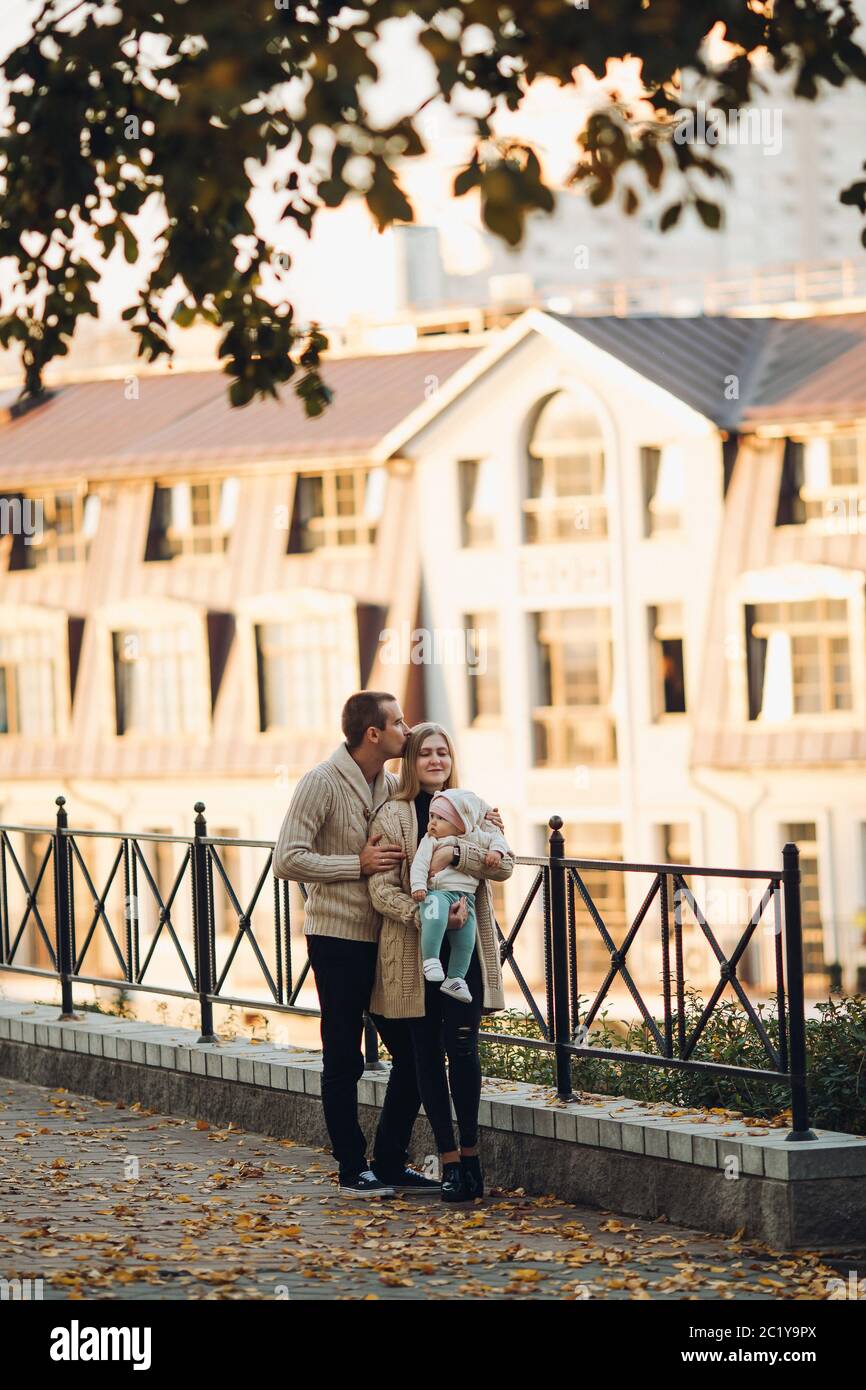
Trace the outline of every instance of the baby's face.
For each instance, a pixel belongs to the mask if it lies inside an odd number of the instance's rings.
[[[429,816],[428,829],[428,833],[434,838],[443,838],[448,835],[455,833],[455,828],[452,823],[436,813],[431,812]]]

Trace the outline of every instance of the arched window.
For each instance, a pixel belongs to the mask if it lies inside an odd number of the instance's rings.
[[[524,503],[526,542],[533,543],[579,540],[584,537],[603,538],[607,533],[606,503],[604,493],[604,452],[601,425],[590,392],[576,388],[557,393],[542,407],[529,443],[528,495]]]

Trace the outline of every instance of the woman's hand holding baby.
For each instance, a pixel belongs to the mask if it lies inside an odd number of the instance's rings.
[[[453,930],[458,929],[464,925],[468,916],[468,905],[465,896],[461,896],[457,903],[453,903],[450,908],[447,923],[447,930]]]

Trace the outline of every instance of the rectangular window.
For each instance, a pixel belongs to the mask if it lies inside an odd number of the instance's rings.
[[[609,608],[571,610],[555,610],[533,614],[538,652],[538,683],[540,702],[533,712],[535,765],[540,766],[563,767],[616,762],[615,720],[609,707],[612,694],[613,663]]]
[[[496,539],[496,485],[494,459],[460,460],[458,464],[458,477],[460,500],[461,541],[462,547],[487,547],[493,545]]]
[[[855,487],[866,485],[866,436],[850,434],[829,438],[829,457],[830,485],[837,487]]]
[[[317,474],[300,474],[297,479],[288,546],[289,554],[310,553],[319,549],[367,546],[374,544],[377,528],[383,511],[388,472],[384,467]]]
[[[614,869],[583,869],[578,871],[601,918],[616,946],[620,945],[626,933],[625,873]],[[578,988],[581,994],[598,988],[610,965],[610,956],[602,937],[579,893],[575,887],[575,920],[577,943]],[[576,858],[622,860],[622,829],[618,823],[579,823],[563,826],[566,856]]]
[[[212,864],[214,930],[215,938],[225,938],[223,950],[226,954],[238,931],[238,915],[219,869]],[[239,845],[219,845],[212,847],[212,853],[218,857],[236,897],[242,906],[246,907],[241,876],[241,853]],[[210,833],[214,838],[237,839],[239,835],[238,828],[213,828]],[[225,966],[225,953],[217,960],[218,970]]]
[[[116,727],[118,735],[133,733],[169,736],[193,732],[197,729],[195,678],[196,674],[191,630],[187,627],[126,629],[112,632],[115,688]]]
[[[826,991],[827,981],[823,941],[823,931],[819,889],[819,875],[817,833],[815,822],[786,823],[782,828],[784,842],[796,843],[799,851],[801,879],[800,890],[803,945],[803,960],[806,985],[811,993]]]
[[[156,840],[142,839],[138,842],[141,855],[153,881],[153,886],[140,863],[137,869],[138,890],[137,911],[141,931],[148,940],[160,929],[160,900],[167,908],[175,931],[181,936],[188,920],[189,888],[182,882],[173,900],[169,902],[176,877],[180,868],[183,846],[169,840]],[[163,925],[160,935],[160,948],[169,960],[175,953],[167,927]],[[172,835],[172,827],[165,825],[147,826],[147,834]]]
[[[601,447],[589,441],[582,451],[577,441],[569,446],[570,452],[554,452],[554,445],[549,445],[543,454],[531,455],[529,461],[529,494],[523,505],[525,516],[525,539],[527,543],[544,543],[579,540],[584,537],[603,538],[607,535],[607,514],[605,493],[604,456]]]
[[[775,524],[779,526],[805,523],[806,518],[806,510],[802,495],[804,480],[804,447],[802,442],[790,439],[785,439],[779,496]]]
[[[50,630],[24,632],[5,632],[0,635],[0,735],[17,734],[33,737],[50,737],[57,733],[56,686],[56,647],[54,635]]]
[[[493,903],[494,917],[504,935],[507,935],[506,926],[506,913],[505,886],[504,881],[488,880],[491,890]]]
[[[258,681],[260,731],[279,729],[312,732],[329,730],[339,726],[339,718],[347,692],[358,680],[347,680],[347,629],[344,615],[317,614],[288,621],[263,623],[255,626]]]
[[[644,515],[645,535],[649,537],[678,532],[681,528],[685,481],[685,462],[682,450],[677,446],[667,446],[663,449],[655,446],[645,446],[640,450],[644,503]]]
[[[681,606],[677,604],[665,604],[649,608],[649,623],[651,647],[653,687],[653,718],[658,719],[665,715],[686,713],[683,624]]]
[[[688,903],[684,901],[680,906],[680,918],[682,929],[683,968],[686,985],[699,989],[711,988],[718,980],[718,963]],[[688,823],[667,823],[657,826],[660,860],[664,863],[690,865],[692,861],[690,829]],[[669,876],[667,880],[668,902],[668,922],[671,935],[671,959],[674,964],[675,889]],[[715,912],[708,925],[716,932],[725,925]],[[705,897],[699,890],[694,893],[700,905],[704,907]],[[685,875],[685,880],[695,891],[695,884]]]
[[[100,508],[100,497],[83,486],[57,491],[29,492],[5,499],[2,533],[11,535],[12,539],[9,555],[9,570],[34,569],[50,565],[67,565],[85,562],[88,557],[91,541],[96,532]]]
[[[237,477],[155,485],[154,489],[145,557],[146,561],[164,561],[184,556],[224,553],[236,518],[239,486]]]
[[[797,716],[849,711],[853,710],[847,600],[821,598],[809,601],[784,601],[749,605],[746,611],[750,719],[782,720]]]
[[[16,963],[25,964],[53,972],[56,968],[42,935],[36,926],[32,910],[21,943],[21,953],[16,955]],[[52,864],[50,860],[43,873],[35,899],[49,941],[53,944],[57,942],[56,910],[53,886]],[[51,843],[51,836],[46,834],[29,833],[24,836],[23,859],[24,874],[32,891]],[[13,902],[17,901],[16,915],[20,922],[26,906],[22,901],[21,886],[17,874],[7,874],[8,890]],[[83,838],[77,844],[86,850],[87,839]]]
[[[501,715],[499,620],[495,613],[467,614],[464,620],[467,637],[467,674],[471,723],[498,719]]]
[[[816,435],[797,440],[786,440],[779,505],[776,524],[802,524],[806,522],[823,531],[862,534],[866,529],[866,432],[847,430],[830,435]]]
[[[663,823],[658,826],[661,858],[661,862],[676,864],[690,864],[690,831],[687,823]]]

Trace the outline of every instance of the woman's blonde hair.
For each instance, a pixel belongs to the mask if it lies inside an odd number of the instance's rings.
[[[454,746],[451,738],[446,729],[438,723],[430,722],[423,722],[414,726],[410,731],[403,754],[400,772],[400,779],[395,796],[396,800],[413,801],[421,789],[417,768],[417,757],[424,740],[432,734],[440,735],[447,745],[451,759],[450,773],[443,785],[443,789],[459,786]]]

